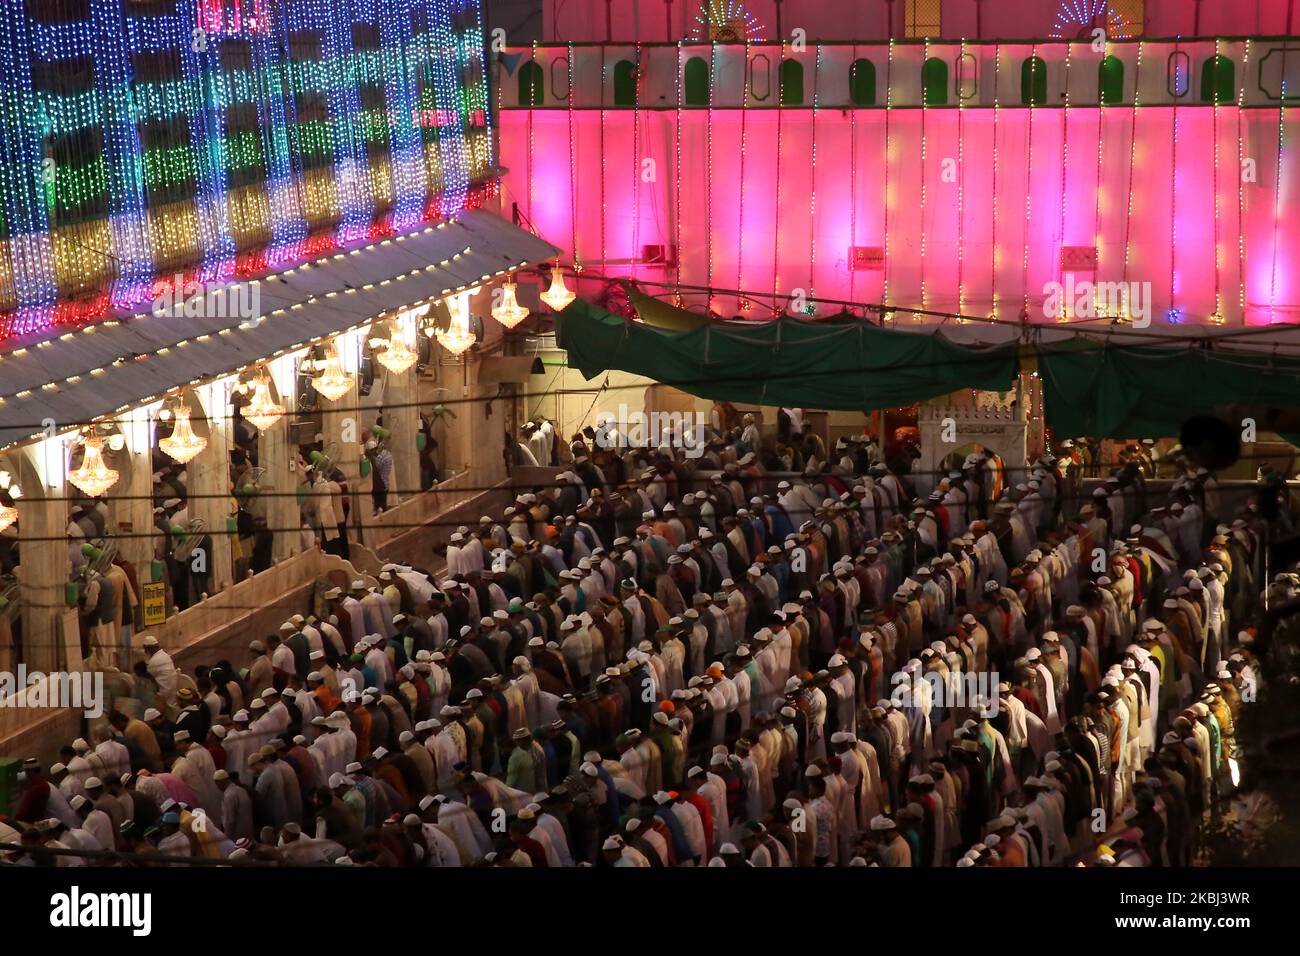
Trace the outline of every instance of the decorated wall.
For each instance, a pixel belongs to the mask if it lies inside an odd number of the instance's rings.
[[[563,245],[588,276],[633,276],[693,307],[758,317],[813,297],[1006,319],[1052,320],[1052,283],[1124,283],[1149,321],[1258,324],[1296,319],[1300,284],[1293,265],[1300,257],[1300,120],[1292,103],[1300,86],[1300,45],[1266,38],[1155,41],[998,43],[915,41],[878,44],[739,44],[543,45],[506,51],[499,64],[504,192],[542,233]],[[1059,318],[1107,321],[1123,309],[1092,318],[1085,309]],[[837,303],[807,304],[817,315],[836,311]],[[602,291],[589,280],[584,295]]]
[[[875,41],[913,37],[960,39],[1041,39],[1050,37],[1085,38],[1095,26],[1104,27],[1111,37],[1278,36],[1300,29],[1294,0],[836,0],[543,0],[544,37],[548,42],[647,42],[710,38],[710,30],[726,32],[743,40],[790,39],[797,29],[810,41],[839,40]]]
[[[141,305],[178,274],[205,282],[257,274],[273,264],[327,252],[343,242],[385,236],[474,203],[486,187],[493,160],[479,0],[10,0],[0,17],[0,293],[0,337],[16,336]]]

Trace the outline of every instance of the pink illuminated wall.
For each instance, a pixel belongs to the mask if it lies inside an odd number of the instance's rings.
[[[500,116],[506,199],[516,201],[537,229],[594,274],[757,293],[783,305],[798,289],[817,296],[973,315],[1042,321],[1046,283],[1063,280],[1062,247],[1096,247],[1097,268],[1075,270],[1077,280],[1149,283],[1154,319],[1194,322],[1265,323],[1300,319],[1300,181],[1300,118],[1293,107],[1218,105],[1098,105],[1094,65],[1090,105],[1078,97],[1030,110],[1003,90],[998,105],[936,108],[894,104],[862,110],[821,104],[816,109],[658,108],[591,108],[591,99],[569,108],[502,109]],[[885,248],[884,269],[849,269],[851,247]],[[676,246],[677,266],[639,262],[647,245]],[[707,303],[719,314],[738,313],[736,297],[720,293]],[[1146,44],[1144,70],[1157,61],[1158,46]],[[685,304],[704,306],[708,296],[682,293]]]
[[[692,37],[702,0],[544,0],[544,35],[548,42],[673,41]],[[1137,33],[1150,37],[1201,36],[1278,36],[1300,30],[1293,0],[1111,0],[1120,11],[1141,10],[1145,28]],[[793,29],[803,29],[808,40],[880,40],[906,37],[904,0],[781,0],[781,35],[789,38]],[[1019,39],[1048,37],[1052,32],[1062,0],[941,0],[941,35],[948,38]],[[776,38],[777,0],[743,0],[745,8],[760,22],[766,39]]]

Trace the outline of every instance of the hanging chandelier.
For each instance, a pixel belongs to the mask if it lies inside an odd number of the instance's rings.
[[[470,328],[469,298],[477,289],[462,292],[448,298],[446,302],[450,315],[449,329],[436,331],[436,336],[439,343],[446,351],[453,355],[461,355],[477,342],[476,337]]]
[[[99,437],[91,435],[84,439],[84,452],[82,464],[68,474],[68,480],[83,493],[92,498],[101,496],[111,488],[118,481],[119,472],[107,467],[102,456],[103,441]]]
[[[552,268],[552,281],[550,287],[541,295],[541,299],[552,309],[557,312],[561,311],[576,299],[576,294],[566,287],[561,269],[558,263]]]
[[[243,417],[261,432],[265,432],[283,417],[285,411],[284,407],[274,402],[271,397],[269,383],[264,375],[259,377],[255,383],[253,397],[243,411]]]
[[[353,388],[354,382],[351,376],[344,371],[336,345],[331,345],[328,351],[323,371],[320,376],[312,379],[313,388],[327,400],[334,401],[339,400]]]
[[[529,316],[529,310],[518,303],[516,297],[517,283],[510,281],[505,281],[501,288],[501,302],[492,308],[492,316],[507,329],[512,329]]]
[[[408,346],[405,335],[399,326],[394,325],[390,332],[390,337],[385,344],[382,340],[380,344],[386,346],[376,354],[376,360],[389,371],[396,375],[401,375],[411,368],[418,360],[417,354]]]
[[[193,432],[191,424],[191,409],[178,399],[171,413],[173,417],[173,430],[169,436],[158,441],[159,448],[180,464],[188,463],[207,447],[207,440],[198,436]]]
[[[0,505],[0,532],[3,532],[13,525],[18,519],[18,513],[17,509],[9,506]]]

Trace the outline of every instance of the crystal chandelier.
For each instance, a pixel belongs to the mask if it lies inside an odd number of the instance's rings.
[[[0,532],[3,532],[13,525],[18,519],[18,512],[15,508],[8,506],[0,505]]]
[[[508,329],[512,329],[529,316],[529,310],[518,303],[516,297],[517,284],[508,280],[501,286],[501,299],[499,304],[493,307],[492,316],[499,322]]]
[[[107,467],[102,456],[102,439],[92,435],[84,439],[84,452],[82,464],[68,474],[68,480],[86,495],[93,498],[103,495],[118,481],[119,472]]]
[[[436,336],[438,341],[446,351],[453,355],[460,355],[476,343],[476,337],[470,329],[469,298],[475,290],[467,290],[445,300],[451,317],[448,329],[437,331]]]
[[[313,388],[327,400],[334,401],[339,400],[351,390],[354,384],[353,378],[343,370],[342,364],[336,345],[331,345],[328,350],[323,373],[319,376],[312,379]]]
[[[255,384],[253,397],[243,412],[243,417],[257,428],[260,432],[264,432],[271,427],[284,416],[284,407],[274,402],[271,398],[268,379],[264,376],[260,376]]]
[[[561,268],[558,263],[552,269],[552,281],[550,287],[541,295],[541,299],[552,309],[557,312],[561,311],[576,299],[576,294],[568,289],[565,284]]]
[[[418,356],[407,344],[405,335],[399,326],[394,325],[390,332],[390,337],[386,343],[386,347],[376,353],[376,360],[389,371],[396,375],[401,375],[411,368],[417,361]]]
[[[173,430],[169,436],[158,441],[159,448],[180,464],[188,463],[207,447],[207,440],[196,435],[191,428],[191,409],[179,400],[172,410],[173,422]]]

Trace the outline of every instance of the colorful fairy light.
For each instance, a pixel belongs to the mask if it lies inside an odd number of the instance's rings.
[[[1089,39],[1092,29],[1103,28],[1107,38],[1122,39],[1131,39],[1133,27],[1124,15],[1115,10],[1107,0],[1064,0],[1054,19],[1052,31],[1048,37],[1052,39]]]
[[[568,42],[566,62],[568,95],[566,99],[568,131],[568,152],[571,175],[569,192],[570,200],[570,231],[573,259],[576,268],[580,267],[581,261],[578,245],[578,199],[579,177],[577,173],[577,165],[574,123],[574,107],[575,95],[573,81],[574,71],[574,48],[572,42]],[[528,119],[529,151],[529,181],[530,197],[534,179],[531,172],[531,167],[533,152],[533,111],[530,109]],[[536,50],[536,40],[534,46],[534,57]],[[634,176],[636,171],[634,163]]]
[[[89,16],[33,17],[18,5],[0,33],[0,68],[13,95],[1,113],[6,162],[0,165],[0,202],[7,236],[0,274],[0,337],[25,334],[53,324],[90,321],[147,302],[159,277],[221,281],[322,252],[429,218],[450,216],[471,201],[471,182],[487,178],[491,160],[478,0],[422,0],[410,29],[388,30],[370,0],[342,7],[330,0],[301,0],[273,7],[267,0],[181,0],[146,10],[124,0],[96,1]],[[82,89],[67,63],[93,63]],[[47,78],[61,69],[73,82],[52,85]]]
[[[1269,323],[1276,322],[1278,257],[1279,243],[1279,229],[1283,214],[1282,206],[1283,186],[1283,170],[1285,147],[1285,105],[1287,97],[1286,76],[1283,72],[1278,108],[1277,153],[1275,171],[1275,182],[1269,298]]]
[[[1177,216],[1178,178],[1178,150],[1179,104],[1175,97],[1172,109],[1171,136],[1170,191],[1170,241],[1169,252],[1170,256],[1169,273],[1170,306],[1167,317],[1177,313],[1181,322],[1182,311],[1173,305],[1177,300],[1177,257],[1178,239]],[[1176,38],[1174,57],[1178,56],[1181,37]],[[1170,317],[1171,324],[1179,324]]]
[[[607,207],[606,184],[607,161],[606,142],[606,92],[607,74],[606,47],[600,46],[600,100],[599,123],[599,146],[600,168],[599,184],[600,216],[599,228],[600,238],[600,259],[602,264],[609,261],[607,241]],[[572,97],[574,91],[570,90],[568,95]]]
[[[643,65],[641,45],[639,41],[636,47],[633,80],[633,123],[632,154],[635,160],[632,164],[632,248],[635,255],[640,256],[643,247],[641,242],[640,231],[641,217],[640,213],[641,181],[641,172],[643,167],[642,134],[640,118],[640,106],[641,84]]]
[[[1103,163],[1105,132],[1107,126],[1105,105],[1099,85],[1097,112],[1097,147],[1095,161],[1094,186],[1094,221],[1093,226],[1095,265],[1094,276],[1102,275],[1102,253],[1104,245],[1103,241],[1101,212],[1102,208]],[[1103,43],[1102,62],[1104,63],[1109,55],[1109,38]]]
[[[928,98],[923,88],[921,101],[920,124],[921,147],[920,152],[920,254],[918,263],[920,282],[920,302],[923,310],[928,308],[928,302],[925,270],[927,255],[927,240],[926,219],[928,171],[927,166],[927,128]],[[930,61],[928,36],[923,43],[923,63]],[[914,312],[912,318],[914,322],[922,321],[923,315]]]
[[[958,100],[957,137],[957,257],[958,315],[965,315],[964,260],[965,256],[964,183],[964,118],[966,97],[962,96],[961,73],[966,64],[966,40],[964,36],[959,47],[957,96]],[[975,89],[978,90],[977,75]],[[957,322],[962,323],[964,319],[959,318]]]
[[[714,138],[711,134],[713,129],[714,91],[716,83],[716,58],[717,44],[711,44],[709,53],[708,76],[707,127],[710,131],[705,145],[706,161],[705,194],[705,264],[706,276],[705,285],[710,291],[706,293],[705,307],[707,312],[711,310],[713,302],[713,280],[714,258],[713,225],[713,170]]]
[[[998,184],[999,160],[998,141],[1000,110],[1000,65],[1001,53],[999,44],[994,44],[994,53],[992,163],[992,172],[990,266],[990,288],[991,314],[996,318],[998,303],[998,284],[997,277],[998,257],[997,229],[999,210],[999,199]]]
[[[1037,44],[1032,44],[1031,49],[1030,92],[1027,119],[1027,152],[1025,168],[1025,193],[1023,245],[1022,250],[1022,313],[1027,312],[1029,303],[1029,272],[1030,230],[1032,220],[1032,172],[1034,152],[1034,137],[1035,97],[1033,93],[1033,79],[1038,67]]]
[[[893,85],[892,84],[892,67],[894,55],[894,41],[891,35],[888,47],[886,70],[886,101],[884,147],[883,217],[882,222],[884,257],[882,287],[882,304],[887,307],[891,304],[889,292],[890,248],[890,235],[889,226],[892,197],[890,186],[890,167],[892,155],[891,122]],[[887,314],[882,314],[882,323],[888,320]]]
[[[1212,168],[1214,201],[1214,230],[1213,234],[1214,252],[1214,307],[1210,320],[1215,324],[1223,324],[1221,285],[1222,253],[1220,239],[1220,203],[1219,182],[1220,164],[1219,119],[1220,100],[1216,88],[1214,97],[1212,122],[1213,126],[1213,164]],[[1219,63],[1220,49],[1220,39],[1215,39],[1215,64]]]
[[[1060,230],[1059,236],[1061,247],[1066,246],[1067,192],[1068,148],[1068,125],[1070,110],[1069,80],[1072,58],[1073,44],[1066,44],[1065,75],[1066,80],[1064,84],[1065,94],[1062,116],[1062,126],[1060,191],[1061,201]],[[1064,302],[1057,321],[1064,322],[1069,320],[1070,308]]]
[[[746,40],[742,78],[740,129],[739,182],[738,225],[737,242],[738,246],[737,261],[737,289],[744,291],[745,225],[744,211],[746,206],[745,191],[746,180],[747,126],[749,86],[747,79],[750,68],[750,46],[748,38]],[[742,312],[749,312],[752,306],[750,302],[742,297],[737,304]]]
[[[1244,326],[1247,320],[1246,303],[1246,287],[1247,275],[1246,268],[1245,179],[1246,160],[1244,136],[1244,104],[1246,84],[1243,80],[1238,90],[1237,109],[1237,172],[1238,220],[1237,224],[1238,246],[1238,306],[1241,322]],[[1251,41],[1247,38],[1243,60],[1243,76],[1248,75],[1251,46]]]
[[[1131,256],[1131,230],[1133,213],[1134,175],[1136,164],[1137,142],[1137,118],[1139,105],[1140,75],[1144,45],[1139,39],[1135,71],[1133,108],[1131,112],[1130,133],[1130,151],[1128,173],[1128,191],[1125,219],[1124,241],[1123,288],[1128,290],[1130,260]],[[1112,316],[1112,318],[1120,318],[1124,316]]]
[[[857,243],[857,106],[856,102],[848,111],[850,140],[849,156],[850,160],[849,205],[849,226],[850,248],[855,248]],[[849,301],[856,301],[856,271],[850,262],[849,275]],[[858,62],[858,46],[854,43],[852,53],[852,63]]]
[[[817,210],[816,193],[818,160],[817,139],[817,124],[819,104],[819,95],[818,91],[821,68],[822,47],[818,44],[814,64],[813,87],[813,105],[811,121],[811,171],[809,213],[810,243],[809,268],[809,310],[812,311],[816,284],[816,261],[817,243],[816,214]]]
[[[780,60],[777,71],[777,85],[776,154],[774,160],[773,270],[772,298],[774,303],[780,302],[780,259],[781,237],[780,217],[781,207],[781,163],[783,147],[784,92],[781,81],[784,76],[784,68],[787,46],[784,38],[780,40]]]
[[[759,20],[746,9],[742,0],[705,0],[696,16],[691,38],[696,41],[722,43],[746,42],[763,39],[763,27]]]

